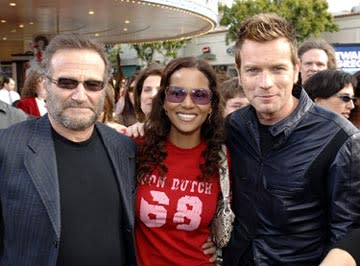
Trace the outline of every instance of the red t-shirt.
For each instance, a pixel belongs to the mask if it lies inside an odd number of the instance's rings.
[[[199,166],[203,159],[201,154],[207,145],[203,142],[191,149],[182,149],[168,142],[166,148],[168,155],[164,162],[168,168],[167,176],[161,181],[156,171],[151,175],[149,184],[139,184],[137,188],[136,205],[136,224],[135,231],[138,260],[138,266],[190,266],[211,265],[208,255],[204,255],[201,247],[207,240],[210,235],[209,225],[215,213],[217,200],[220,190],[218,176],[207,181],[197,181],[200,171]]]

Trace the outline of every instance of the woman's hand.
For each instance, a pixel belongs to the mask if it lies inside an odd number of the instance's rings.
[[[144,134],[144,123],[138,122],[136,122],[136,123],[128,127],[126,131],[126,135],[133,138],[142,137]]]
[[[116,122],[106,122],[105,124],[108,126],[113,128],[119,132],[119,133],[126,134],[127,130],[127,127]]]
[[[215,263],[215,262],[217,258],[217,249],[214,243],[212,242],[210,236],[207,241],[202,245],[203,253],[206,255],[210,256],[209,261],[210,262]]]
[[[344,250],[336,248],[332,249],[331,249],[327,255],[321,263],[320,266],[356,266],[356,263],[352,256],[347,252]]]

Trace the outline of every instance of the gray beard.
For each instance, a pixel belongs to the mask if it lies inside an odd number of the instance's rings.
[[[76,131],[82,131],[94,125],[97,120],[99,116],[103,110],[105,98],[105,93],[100,100],[97,106],[94,106],[94,108],[90,108],[93,112],[91,116],[86,119],[80,119],[71,117],[64,114],[64,110],[69,107],[76,107],[78,105],[76,103],[65,104],[65,106],[57,106],[56,101],[51,94],[48,94],[46,99],[48,108],[48,112],[51,117],[59,124],[68,129]]]

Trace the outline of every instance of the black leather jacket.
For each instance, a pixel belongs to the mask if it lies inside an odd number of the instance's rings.
[[[313,103],[303,89],[299,88],[299,105],[289,117],[269,128],[274,141],[268,153],[262,155],[260,148],[260,139],[257,120],[254,108],[249,106],[234,112],[228,119],[226,125],[228,146],[232,160],[233,208],[236,215],[234,230],[230,244],[224,251],[224,266],[237,265],[318,265],[325,252],[337,240],[343,237],[349,229],[359,227],[360,209],[360,133],[351,123],[344,118]]]

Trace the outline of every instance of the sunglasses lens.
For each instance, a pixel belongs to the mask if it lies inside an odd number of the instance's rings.
[[[84,85],[86,89],[86,90],[93,91],[99,91],[103,89],[104,85],[104,83],[100,81],[92,80],[86,80],[85,82],[84,80]]]
[[[345,95],[340,95],[338,96],[343,102],[347,103],[351,101],[355,102],[357,99],[356,97],[352,97]]]
[[[186,94],[186,93],[184,89],[183,88],[171,86],[172,87],[168,87],[168,88],[166,91],[166,100],[170,102],[176,103],[180,103],[185,100]]]
[[[351,101],[352,99],[348,96],[343,96],[342,99],[345,103],[346,101],[346,103]]]
[[[74,79],[66,78],[59,78],[57,81],[57,86],[63,89],[67,89],[71,90],[77,88],[80,82]],[[91,80],[87,80],[83,82],[85,89],[89,91],[99,91],[103,89],[104,85],[105,84],[101,81]]]
[[[70,89],[70,90],[74,89],[78,86],[79,82],[77,80],[66,78],[59,78],[57,82],[58,87],[59,87],[63,89]]]
[[[209,104],[211,100],[211,92],[210,90],[202,89],[193,89],[191,92],[191,97],[192,101],[196,104],[203,105]]]
[[[192,89],[190,94],[192,100],[194,104],[203,105],[209,104],[211,100],[212,94],[210,90],[204,89]],[[166,91],[166,100],[170,102],[177,103],[179,103],[183,102],[187,94],[187,91],[183,88],[174,86],[170,86]]]

